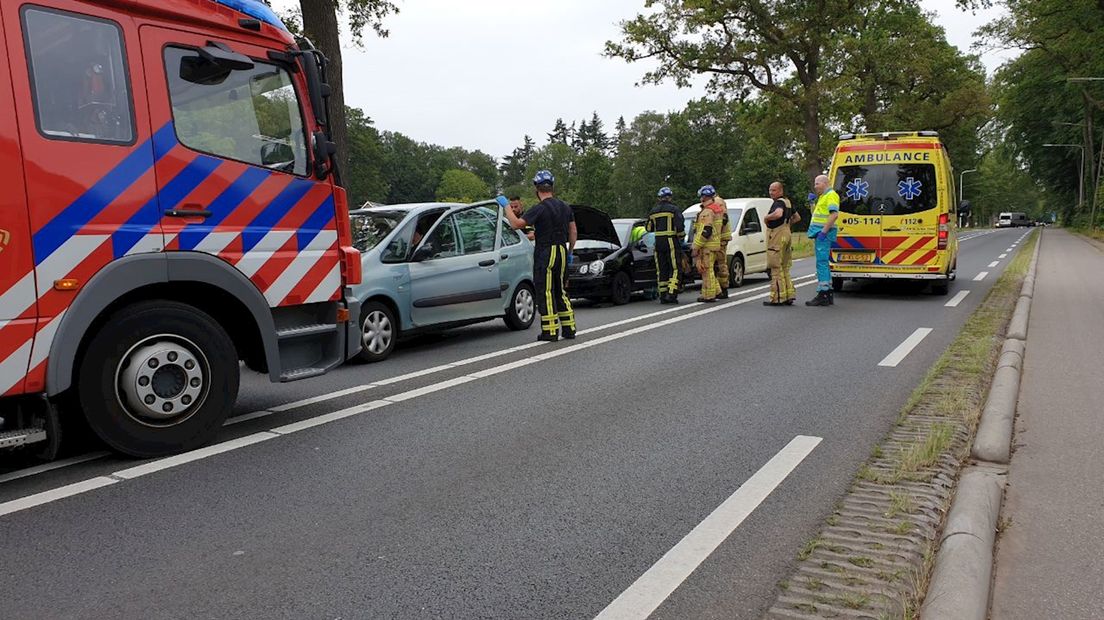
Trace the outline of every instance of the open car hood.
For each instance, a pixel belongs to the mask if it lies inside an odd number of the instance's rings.
[[[578,234],[578,240],[591,240],[605,242],[619,247],[621,243],[616,230],[609,215],[602,211],[592,207],[581,205],[572,205]]]

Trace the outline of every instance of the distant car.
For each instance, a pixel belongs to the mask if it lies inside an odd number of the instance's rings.
[[[725,200],[733,237],[726,249],[726,254],[729,264],[729,286],[734,288],[742,285],[747,274],[768,273],[767,258],[767,246],[765,217],[773,202],[770,198],[734,198]],[[683,212],[686,229],[686,239],[689,244],[693,243],[693,224],[702,207],[698,204],[689,207]],[[690,277],[699,277],[695,270]]]
[[[400,337],[502,318],[511,330],[528,330],[536,314],[533,284],[533,245],[498,216],[497,205],[492,201],[469,205],[444,203],[412,204],[364,208],[350,212],[355,246],[362,252],[363,283],[354,287],[354,294],[361,302],[362,350],[358,358],[366,362],[377,362],[389,357]]]
[[[635,242],[630,241],[634,229],[643,227],[644,219],[612,219],[605,212],[589,206],[573,205],[578,233],[578,240],[575,246],[573,263],[567,270],[568,280],[567,291],[570,297],[598,300],[608,300],[617,305],[628,304],[633,293],[654,290],[656,286],[656,269],[654,255],[654,233],[645,233]]]

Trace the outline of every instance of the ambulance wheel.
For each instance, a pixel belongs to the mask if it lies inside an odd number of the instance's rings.
[[[941,296],[947,295],[949,291],[949,284],[950,280],[948,279],[934,281],[931,286],[931,290],[933,294]]]
[[[219,431],[233,407],[239,388],[239,368],[237,351],[229,335],[213,318],[195,307],[172,301],[147,301],[123,308],[110,317],[89,343],[80,364],[77,392],[89,426],[109,447],[128,455],[145,458],[156,457],[194,449],[211,441]]]
[[[836,277],[837,278],[832,278],[832,288],[835,293],[843,290],[844,286],[844,279]]]
[[[614,276],[611,287],[611,300],[614,305],[625,305],[631,301],[632,287],[632,280],[628,273],[621,271]]]
[[[371,300],[363,305],[361,311],[361,333],[362,347],[356,358],[363,362],[373,363],[385,360],[394,350],[398,335],[398,324],[394,312],[385,304]]]
[[[527,330],[533,322],[536,314],[533,287],[524,281],[517,286],[507,309],[504,320],[509,329],[516,331]]]
[[[738,288],[744,283],[745,275],[745,267],[743,258],[740,256],[735,256],[731,259],[729,273],[729,288]]]

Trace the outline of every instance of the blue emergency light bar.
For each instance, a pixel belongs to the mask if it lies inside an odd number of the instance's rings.
[[[251,17],[286,31],[287,29],[281,20],[269,6],[259,0],[212,0],[216,3],[230,8],[245,14]]]

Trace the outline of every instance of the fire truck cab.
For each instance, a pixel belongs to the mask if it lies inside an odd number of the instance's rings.
[[[0,6],[0,39],[6,62],[0,63],[0,362],[0,448],[32,444],[48,458],[58,449],[58,417],[82,413],[93,431],[114,449],[133,456],[150,457],[192,449],[211,440],[226,420],[238,392],[240,363],[281,382],[320,375],[359,352],[358,305],[347,287],[360,279],[359,254],[352,248],[345,192],[337,185],[326,125],[324,59],[304,41],[297,42],[267,6],[258,0],[5,0]]]

